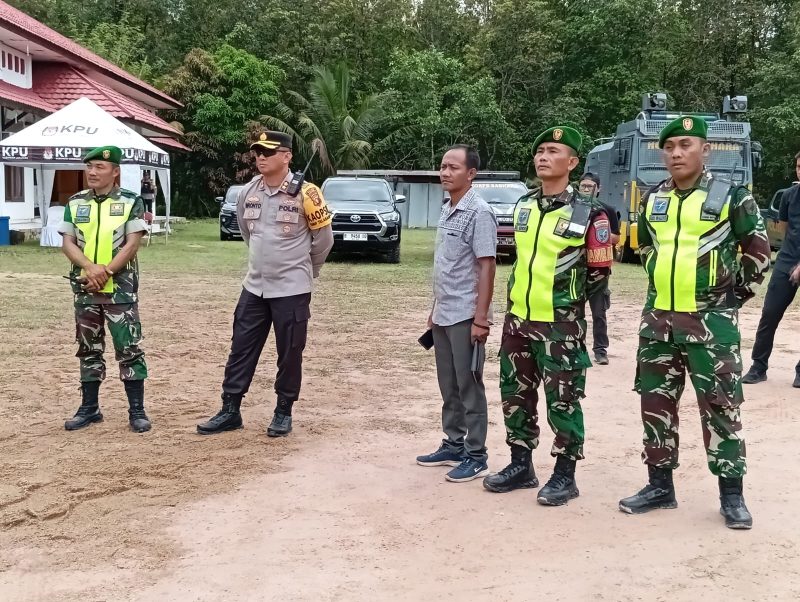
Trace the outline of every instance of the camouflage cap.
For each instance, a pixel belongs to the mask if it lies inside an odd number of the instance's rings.
[[[580,133],[573,128],[566,126],[557,126],[548,129],[538,135],[533,144],[533,154],[535,154],[538,147],[542,144],[548,142],[553,142],[565,145],[572,149],[579,154],[582,143],[582,137]]]
[[[106,161],[114,164],[119,165],[122,157],[122,153],[121,149],[115,146],[103,146],[91,150],[84,156],[83,161],[85,163],[94,160]]]
[[[705,140],[707,137],[708,126],[706,121],[702,118],[690,116],[683,116],[677,118],[666,125],[661,131],[659,135],[659,148],[663,148],[664,144],[667,139],[672,137],[687,136],[699,137]]]
[[[258,137],[250,146],[250,150],[261,148],[268,150],[275,150],[281,147],[292,149],[292,136],[286,133],[277,131],[263,131]]]

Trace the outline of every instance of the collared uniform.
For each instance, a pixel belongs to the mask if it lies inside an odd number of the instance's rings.
[[[497,224],[495,215],[491,208],[471,187],[454,207],[448,200],[443,206],[438,225],[434,262],[434,306],[432,314],[434,345],[438,381],[443,401],[442,414],[443,431],[447,437],[442,442],[452,453],[485,463],[488,457],[485,443],[488,423],[485,387],[482,379],[474,377],[471,368],[473,349],[471,330],[477,307],[479,258],[495,258],[497,242]]]
[[[543,197],[539,189],[519,199],[514,212],[515,237],[517,256],[508,285],[508,308],[504,324],[500,355],[500,386],[508,445],[536,449],[540,432],[537,412],[538,386],[543,381],[549,422],[555,434],[551,455],[562,455],[571,460],[583,459],[584,425],[580,401],[584,396],[586,368],[591,365],[585,346],[586,325],[585,308],[587,296],[603,285],[607,276],[601,268],[609,265],[612,257],[608,219],[598,201],[586,199],[580,202],[590,203],[591,214],[582,236],[565,237],[577,200],[571,185],[558,197]]]
[[[313,282],[333,245],[331,225],[332,216],[318,187],[306,182],[297,196],[293,197],[285,192],[291,177],[289,172],[280,187],[270,189],[259,175],[240,191],[237,202],[237,214],[243,238],[249,249],[248,270],[243,282],[243,289],[234,314],[232,348],[225,370],[223,392],[243,396],[248,390],[270,329],[274,326],[278,355],[278,371],[274,387],[280,403],[293,403],[299,396],[302,374],[302,353],[305,346],[310,311],[309,307]]]
[[[104,320],[111,335],[120,369],[120,379],[124,381],[144,380],[148,375],[143,351],[139,348],[142,332],[138,309],[138,291],[139,279],[138,260],[135,258],[109,278],[104,288],[96,293],[83,292],[79,284],[73,282],[77,342],[82,382],[101,381],[106,377],[106,367],[104,358],[105,340]],[[106,196],[98,197],[93,190],[85,190],[72,196],[65,208],[64,222],[59,228],[59,233],[75,237],[78,246],[93,263],[108,265],[125,243],[127,235],[148,230],[144,218],[144,204],[141,198],[129,190],[116,188]],[[73,264],[71,272],[73,279],[81,276],[81,269]]]
[[[657,467],[671,469],[678,467],[678,403],[684,388],[687,368],[697,396],[709,469],[717,476],[740,478],[746,473],[744,440],[741,433],[740,406],[742,402],[740,339],[737,309],[754,294],[750,286],[761,281],[769,266],[770,250],[762,218],[752,195],[745,188],[735,188],[725,201],[719,217],[709,213],[703,208],[713,176],[705,172],[693,190],[679,192],[669,180],[647,195],[642,203],[638,225],[640,256],[650,281],[640,327],[635,390],[641,394],[641,408],[644,427],[644,462]]]

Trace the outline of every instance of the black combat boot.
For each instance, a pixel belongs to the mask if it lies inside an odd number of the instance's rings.
[[[204,435],[213,434],[242,428],[243,424],[240,412],[240,408],[243,396],[224,393],[222,395],[222,407],[220,411],[206,422],[197,425],[197,433]]]
[[[540,504],[548,506],[558,506],[566,504],[569,500],[578,497],[579,493],[574,476],[575,474],[576,461],[558,454],[553,474],[547,483],[538,493],[537,500]]]
[[[649,483],[635,495],[620,500],[619,509],[623,512],[630,514],[639,514],[658,509],[677,509],[672,473],[672,469],[656,467],[648,464]]]
[[[499,472],[484,478],[483,483],[484,488],[490,491],[501,493],[521,488],[536,488],[539,484],[532,463],[532,450],[518,445],[511,445],[511,463]]]
[[[100,381],[81,382],[82,403],[73,418],[65,421],[64,428],[69,431],[81,429],[95,422],[99,422],[103,420],[103,416],[99,409],[98,395],[99,396]]]
[[[291,414],[292,410],[293,402],[279,399],[277,403],[273,418],[267,429],[267,435],[270,437],[279,437],[286,436],[292,431],[292,418]]]
[[[726,527],[733,529],[748,529],[752,528],[752,517],[745,504],[743,493],[743,482],[742,478],[733,478],[719,477],[720,502],[721,504],[720,512],[725,518]]]
[[[151,428],[151,424],[144,410],[144,380],[136,380],[134,381],[124,381],[124,385],[129,405],[129,421],[130,427],[133,432],[139,433],[148,432]]]

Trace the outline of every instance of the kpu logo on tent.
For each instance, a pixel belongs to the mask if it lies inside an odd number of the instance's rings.
[[[124,148],[123,152],[125,160],[128,161],[140,163],[145,162],[147,151],[143,149]]]
[[[53,154],[54,156],[53,149],[51,148],[45,148],[43,151],[43,160],[47,160],[48,161],[53,159]]]
[[[60,133],[77,134],[86,133],[84,134],[93,135],[100,131],[96,127],[77,125],[63,125],[61,126],[51,126],[45,127],[42,131],[42,136],[53,136]]]
[[[15,159],[20,160],[26,160],[29,156],[29,147],[8,146],[6,147],[2,147],[2,158],[11,160]]]
[[[54,158],[57,159],[63,159],[73,161],[78,161],[82,160],[83,155],[83,151],[81,148],[69,147],[55,147]]]

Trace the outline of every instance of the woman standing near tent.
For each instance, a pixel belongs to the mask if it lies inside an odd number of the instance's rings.
[[[152,179],[150,170],[145,170],[141,182],[141,196],[145,204],[145,211],[155,215],[155,201],[157,190],[155,181]]]
[[[117,187],[122,152],[118,147],[106,146],[89,151],[84,158],[89,189],[72,196],[65,210],[64,222],[58,231],[64,236],[62,250],[72,263],[71,279],[75,296],[76,333],[80,371],[82,402],[75,416],[65,422],[65,430],[77,430],[104,419],[99,407],[99,388],[106,375],[104,356],[105,322],[110,332],[129,404],[129,419],[131,430],[142,433],[150,430],[151,424],[144,410],[144,380],[148,374],[143,352],[140,348],[141,326],[138,310],[138,265],[136,257],[141,239],[147,227],[143,219],[144,203],[136,193]]]

